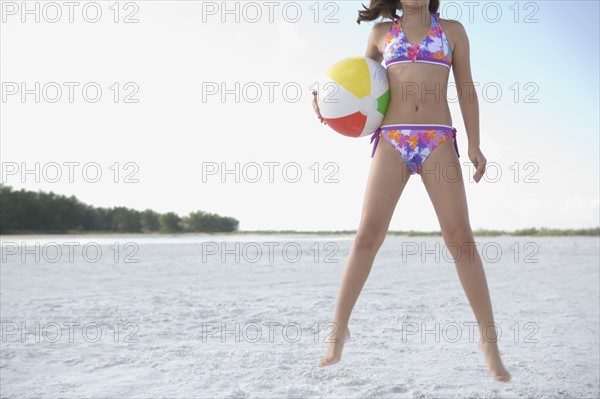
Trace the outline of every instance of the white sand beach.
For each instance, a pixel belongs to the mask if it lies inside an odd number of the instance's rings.
[[[484,260],[496,320],[501,330],[499,348],[513,381],[506,383],[495,382],[489,377],[476,344],[478,335],[473,316],[452,264],[444,255],[441,237],[387,237],[350,321],[352,337],[346,344],[341,364],[322,369],[315,367],[326,346],[327,323],[331,322],[339,280],[353,237],[304,236],[300,237],[225,237],[61,236],[47,237],[3,236],[0,274],[2,335],[0,365],[2,398],[164,398],[478,398],[587,398],[599,396],[600,250],[598,237],[489,237],[476,239],[485,250]],[[64,252],[58,257],[53,243],[59,243]],[[99,246],[102,256],[94,255]]]

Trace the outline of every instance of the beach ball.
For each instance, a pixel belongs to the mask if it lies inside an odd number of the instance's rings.
[[[359,56],[344,59],[331,66],[320,83],[318,97],[318,104],[320,112],[327,125],[340,134],[351,137],[359,137],[366,136],[374,132],[381,125],[390,100],[390,92],[387,71],[382,65],[367,57]]]

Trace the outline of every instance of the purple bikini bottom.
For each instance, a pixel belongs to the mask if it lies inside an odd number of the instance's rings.
[[[374,154],[380,137],[387,141],[398,151],[408,167],[411,174],[419,173],[422,166],[428,156],[442,143],[447,139],[453,139],[456,152],[460,158],[456,140],[456,129],[450,126],[444,125],[399,124],[397,125],[383,125],[374,132],[371,138],[371,142],[375,141],[373,148],[371,158]]]

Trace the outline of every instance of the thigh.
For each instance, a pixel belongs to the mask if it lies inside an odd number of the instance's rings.
[[[389,143],[382,139],[380,139],[371,163],[364,199],[360,225],[359,230],[366,230],[377,229],[378,232],[387,232],[391,218],[399,198],[410,177],[407,166],[396,149]]]
[[[453,140],[451,139],[441,144],[428,156],[421,169],[421,177],[435,210],[445,241],[452,241],[457,238],[468,239],[471,232],[465,188],[459,159],[454,148]],[[460,233],[461,237],[457,237],[456,233]]]

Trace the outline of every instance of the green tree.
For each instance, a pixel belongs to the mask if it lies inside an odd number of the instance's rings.
[[[141,227],[140,212],[124,207],[114,207],[113,210],[114,218],[114,222],[116,227],[116,231],[121,232],[141,232]]]
[[[188,231],[199,232],[229,232],[237,230],[239,223],[236,219],[228,217],[222,217],[216,214],[203,212],[204,211],[197,211],[195,212],[191,212],[185,220],[186,227]]]
[[[235,219],[201,211],[193,212],[183,219],[173,212],[163,214],[147,209],[142,212],[125,207],[103,208],[86,205],[73,196],[68,197],[51,192],[47,193],[41,191],[13,190],[10,186],[0,185],[0,233],[37,232],[100,231],[128,232],[157,231],[169,233],[184,231],[203,232],[230,232],[238,229],[239,222]]]
[[[180,218],[176,213],[172,212],[168,212],[168,213],[160,215],[160,219],[159,223],[161,232],[166,232],[170,233],[177,232],[181,231]]]
[[[147,209],[141,212],[140,218],[141,226],[142,231],[148,232],[152,232],[159,231],[160,227],[160,216],[157,212]]]

